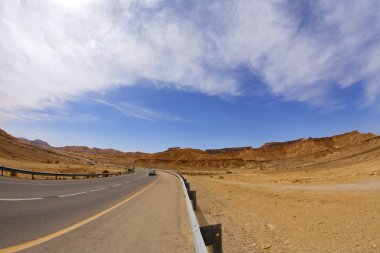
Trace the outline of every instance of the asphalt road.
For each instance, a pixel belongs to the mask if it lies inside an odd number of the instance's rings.
[[[0,251],[13,246],[21,246],[22,252],[193,252],[190,227],[188,223],[182,191],[178,180],[175,176],[161,172],[156,176],[148,176],[147,171],[139,170],[130,175],[95,179],[51,181],[16,179],[0,177]]]

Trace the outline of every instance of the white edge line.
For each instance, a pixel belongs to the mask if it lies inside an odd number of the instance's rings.
[[[43,199],[42,197],[39,197],[35,198],[27,198],[11,199],[0,199],[0,201],[24,201],[35,200],[39,200]]]
[[[102,188],[90,190],[90,192],[94,192],[99,191],[106,189],[106,187]]]
[[[37,200],[46,199],[43,197],[37,197],[35,198],[28,198],[10,199],[0,199],[0,201],[24,201]],[[79,193],[75,193],[63,195],[59,195],[58,198],[62,198],[72,196],[84,194],[89,192],[77,192]],[[88,191],[90,192],[94,192],[106,189],[106,187],[105,187],[103,188],[101,188]],[[121,184],[116,184],[111,187],[117,187],[123,185]],[[132,181],[136,181],[138,179],[133,179]],[[130,183],[130,181],[126,181],[125,183]],[[141,178],[137,178],[139,179]]]
[[[62,198],[70,196],[79,195],[87,193],[88,192],[77,192],[79,193],[75,193],[63,195],[60,195],[57,197]]]

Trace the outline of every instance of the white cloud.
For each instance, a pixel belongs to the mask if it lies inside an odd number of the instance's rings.
[[[0,111],[16,113],[25,109],[43,109],[58,106],[65,102],[78,100],[87,92],[101,92],[122,85],[137,85],[139,79],[149,79],[159,86],[163,85],[215,95],[224,94],[239,95],[239,84],[230,73],[240,66],[248,66],[254,74],[261,76],[273,93],[291,100],[304,101],[320,106],[328,104],[333,105],[337,103],[329,94],[332,89],[343,88],[362,82],[367,102],[375,101],[380,91],[380,33],[380,3],[376,0],[350,1],[333,1],[323,0],[315,1],[311,7],[299,1],[254,1],[248,0],[200,2],[176,1],[172,2],[155,0],[95,1],[53,0],[49,1],[13,0],[0,1]]]
[[[94,101],[112,108],[127,116],[145,120],[152,121],[162,120],[173,121],[183,121],[183,120],[177,117],[153,110],[152,109],[124,102],[120,103],[110,102],[105,100],[99,99],[91,99]]]
[[[378,96],[380,89],[375,87],[378,77],[380,60],[372,51],[380,49],[379,40],[380,20],[377,14],[380,10],[379,1],[316,1],[309,11],[307,6],[301,6],[299,12],[290,11],[286,9],[292,1],[234,1],[234,5],[227,9],[222,6],[216,12],[218,16],[222,15],[221,20],[225,20],[227,28],[222,39],[221,47],[219,51],[224,62],[233,66],[239,64],[247,64],[256,73],[262,76],[273,93],[293,100],[306,101],[319,105],[323,105],[329,97],[329,91],[334,88],[343,88],[365,79],[365,90],[375,89],[373,93],[367,92],[367,97],[373,99]],[[228,20],[224,17],[233,17]],[[335,104],[336,100],[329,103]],[[300,1],[296,2],[301,5]]]
[[[92,114],[87,113],[69,112],[62,108],[54,110],[41,110],[23,109],[19,109],[16,114],[14,111],[4,109],[0,110],[0,120],[6,121],[21,122],[19,123],[28,122],[36,122],[40,121],[47,122],[53,122],[57,121],[62,122],[94,122],[99,120]]]

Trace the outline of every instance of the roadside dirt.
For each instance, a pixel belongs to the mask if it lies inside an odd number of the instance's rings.
[[[255,173],[235,173],[220,175],[187,175],[192,189],[197,191],[198,206],[208,224],[222,223],[223,229],[223,242],[224,252],[380,252],[380,160],[355,165],[337,168],[332,168],[308,171],[263,174]]]

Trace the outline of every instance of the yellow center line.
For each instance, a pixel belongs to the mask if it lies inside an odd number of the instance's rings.
[[[95,220],[117,208],[138,196],[148,189],[155,185],[159,181],[160,175],[155,181],[143,189],[115,205],[90,217],[78,223],[72,225],[63,229],[37,239],[33,240],[17,245],[6,248],[0,249],[0,253],[8,253],[20,251],[37,245],[43,243],[60,236],[76,229],[86,224]]]

